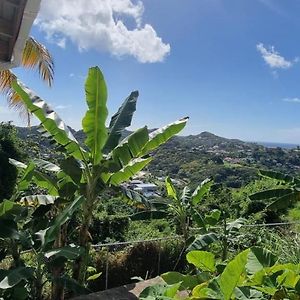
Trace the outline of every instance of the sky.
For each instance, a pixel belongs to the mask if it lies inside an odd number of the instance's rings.
[[[13,70],[24,83],[36,92],[54,108],[67,124],[76,129],[81,129],[81,121],[86,109],[84,83],[89,67],[97,65],[103,71],[108,88],[108,106],[111,117],[132,90],[139,90],[140,96],[131,129],[136,129],[145,125],[151,128],[159,127],[186,116],[191,118],[182,134],[187,135],[208,131],[221,136],[249,141],[262,141],[300,143],[300,26],[299,18],[300,1],[262,0],[129,0],[65,0],[58,1],[51,0],[42,0],[41,9],[30,34],[45,45],[53,55],[55,66],[54,86],[50,88],[40,81],[37,72],[18,68]],[[15,124],[26,126],[15,111],[9,110],[3,96],[0,100],[0,121],[13,120]]]

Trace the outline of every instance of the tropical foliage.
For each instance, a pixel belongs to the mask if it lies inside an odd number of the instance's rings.
[[[46,284],[51,284],[51,299],[64,299],[64,287],[76,294],[86,292],[85,283],[96,278],[101,274],[89,274],[89,256],[91,241],[90,228],[95,206],[110,189],[116,190],[123,183],[145,167],[151,160],[151,152],[185,127],[188,118],[179,120],[149,134],[147,127],[139,129],[121,141],[121,132],[130,125],[138,96],[137,91],[131,93],[111,120],[109,128],[106,127],[107,109],[107,93],[106,84],[102,73],[97,66],[89,69],[85,87],[88,109],[82,122],[83,129],[86,135],[85,145],[80,145],[69,129],[49,105],[21,83],[14,81],[13,86],[14,90],[22,99],[27,109],[41,121],[41,130],[55,142],[64,156],[58,164],[35,158],[27,164],[11,159],[11,163],[20,170],[20,180],[12,198],[1,203],[1,217],[2,259],[11,254],[14,262],[11,268],[1,273],[0,286],[4,295],[13,295],[19,288],[21,294],[28,290],[27,296],[36,299],[41,299]],[[33,257],[35,268],[24,265],[20,253],[24,249],[31,250],[35,253]],[[27,195],[28,187],[33,182],[45,192],[41,194]],[[71,224],[76,214],[79,221],[74,229]],[[76,230],[75,237],[70,241],[70,234]]]
[[[169,272],[161,275],[166,284],[157,285],[145,289],[141,294],[140,299],[154,300],[157,299],[184,299],[188,300],[209,299],[220,299],[224,300],[237,299],[299,299],[300,289],[300,272],[299,265],[290,263],[286,264],[278,264],[278,258],[269,251],[258,247],[252,247],[241,252],[226,264],[218,262],[215,257],[211,252],[203,251],[192,251],[187,254],[186,258],[191,267],[191,271],[186,275],[176,272]],[[185,291],[180,298],[179,291]]]

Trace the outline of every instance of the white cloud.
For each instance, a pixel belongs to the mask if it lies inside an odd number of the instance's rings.
[[[53,0],[46,0],[42,2],[39,15],[35,23],[46,35],[49,40],[64,48],[66,45],[67,41],[71,41],[78,46],[79,50],[83,51],[91,49],[108,52],[115,56],[120,57],[126,55],[130,55],[136,58],[139,62],[146,63],[151,63],[163,61],[170,51],[170,45],[163,42],[154,29],[150,24],[146,24],[142,25],[142,20],[144,7],[141,1],[133,2],[133,0],[63,0],[59,1]],[[131,26],[126,25],[127,21],[130,22]]]
[[[290,61],[286,59],[282,56],[275,50],[274,46],[264,47],[263,43],[260,43],[256,45],[257,50],[259,51],[262,56],[262,57],[269,67],[273,69],[286,69],[291,68],[294,64],[298,62],[299,58],[297,57],[292,61]]]
[[[300,103],[300,98],[296,97],[292,98],[287,98],[281,99],[285,102],[298,103]]]
[[[63,110],[71,107],[71,105],[56,105],[54,108],[54,109],[59,110]]]

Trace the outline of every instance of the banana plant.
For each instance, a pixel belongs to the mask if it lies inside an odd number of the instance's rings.
[[[182,274],[178,272],[170,272],[160,275],[165,283],[149,287],[142,292],[140,299],[181,299],[179,292],[184,290],[185,300],[216,299],[229,300],[234,299],[238,300],[263,299],[299,299],[300,289],[300,272],[299,265],[289,263],[287,264],[279,264],[276,256],[269,251],[265,249],[257,247],[253,247],[243,251],[237,255],[225,265],[219,263],[214,254],[210,252],[197,250],[187,253],[186,258],[192,269],[189,274]],[[161,296],[155,298],[154,295]]]
[[[202,217],[198,212],[196,206],[200,203],[204,196],[208,193],[213,182],[211,179],[206,179],[192,192],[187,185],[184,187],[181,193],[177,191],[171,179],[168,176],[165,181],[166,189],[168,198],[172,200],[168,204],[169,210],[174,219],[175,222],[178,226],[179,233],[183,235],[185,244],[189,238],[189,230],[192,221],[203,222],[200,224],[204,224]]]
[[[67,229],[67,222],[82,203],[84,197],[71,194],[67,195],[66,190],[70,185],[67,175],[62,173],[59,167],[43,160],[35,159],[27,165],[10,158],[10,163],[16,166],[20,171],[21,176],[13,196],[8,200],[3,201],[0,208],[0,219],[1,259],[5,259],[10,254],[14,260],[10,270],[0,270],[0,294],[6,298],[19,299],[16,293],[26,295],[28,299],[41,299],[46,282],[52,283],[51,299],[63,299],[64,293],[64,286],[76,293],[88,293],[87,289],[76,284],[68,275],[65,270],[65,263],[70,262],[69,269],[76,258],[83,254],[84,248],[72,244],[62,232]],[[27,195],[28,187],[33,180],[38,185],[48,190],[49,195]],[[31,258],[36,268],[25,264],[21,257],[21,251],[29,250],[36,254]],[[54,178],[59,172],[63,179],[59,181]]]
[[[35,182],[47,190],[50,196],[62,198],[62,206],[70,205],[75,210],[69,210],[68,219],[79,205],[81,218],[78,236],[78,246],[84,248],[84,253],[75,260],[73,271],[73,279],[83,284],[85,280],[88,262],[91,237],[88,230],[93,217],[93,211],[96,201],[101,201],[101,197],[106,190],[112,187],[118,187],[124,182],[128,180],[151,162],[151,152],[167,141],[174,135],[178,133],[185,127],[188,117],[182,119],[149,133],[146,126],[139,129],[122,140],[122,133],[124,129],[131,125],[132,118],[135,111],[138,95],[137,91],[132,92],[125,100],[119,109],[112,117],[107,129],[106,124],[108,112],[107,107],[107,89],[103,74],[97,66],[89,69],[85,85],[86,100],[88,108],[82,121],[82,125],[86,138],[84,145],[80,145],[68,127],[46,102],[39,97],[32,91],[16,80],[13,84],[13,88],[23,100],[28,110],[40,120],[43,133],[51,138],[60,148],[64,154],[64,158],[59,166],[54,165],[47,162],[38,162],[38,169],[50,167],[55,174],[54,179],[46,173],[39,172],[32,175]],[[50,227],[40,232],[40,237],[43,243],[48,243],[53,246],[56,237],[61,228],[59,221],[56,228]],[[70,203],[64,204],[65,200]]]
[[[285,187],[266,190],[261,192],[255,193],[249,196],[250,200],[255,201],[263,201],[267,202],[266,209],[275,210],[280,210],[285,209],[290,207],[298,201],[300,200],[300,180],[292,176],[283,174],[278,172],[260,170],[260,174],[261,176],[273,179],[279,182],[279,183]]]

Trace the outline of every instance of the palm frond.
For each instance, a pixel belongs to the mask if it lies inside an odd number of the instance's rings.
[[[30,114],[24,104],[20,96],[16,93],[12,87],[12,82],[17,79],[16,75],[12,72],[9,70],[2,70],[4,71],[0,71],[0,93],[3,93],[6,97],[8,104],[9,107],[14,109],[19,112],[21,119],[23,119],[27,121],[28,125],[30,125]]]
[[[46,82],[50,86],[52,85],[54,73],[54,63],[52,57],[50,53],[46,48],[46,47],[31,37],[29,37],[26,42],[23,52],[22,61],[22,65],[25,67],[33,69],[33,68],[37,68],[38,71],[42,80]]]
[[[25,67],[33,69],[33,68],[37,68],[41,78],[50,86],[52,85],[54,72],[54,65],[53,60],[48,50],[41,44],[31,37],[29,37],[25,45],[23,52],[22,61],[22,65]],[[2,93],[6,96],[9,107],[14,109],[19,112],[21,118],[25,120],[30,124],[30,114],[23,103],[23,102],[19,95],[13,90],[12,86],[12,82],[17,79],[15,74],[9,70],[0,71],[0,93]]]

